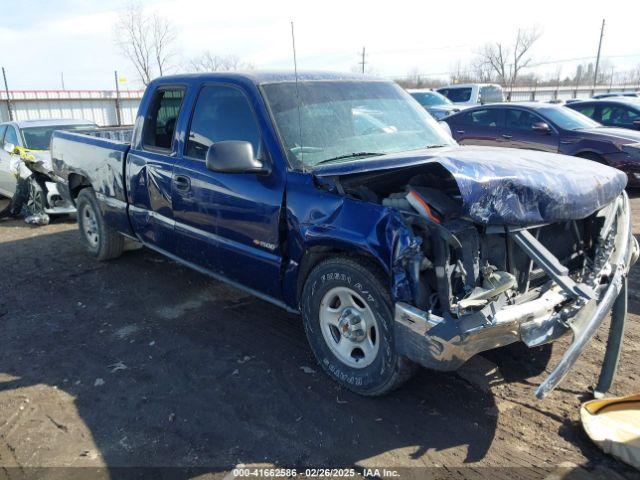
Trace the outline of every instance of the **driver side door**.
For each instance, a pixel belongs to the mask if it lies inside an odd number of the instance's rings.
[[[241,88],[230,84],[205,84],[200,90],[192,113],[184,148],[174,167],[172,196],[178,256],[210,272],[269,296],[277,298],[281,296],[280,281],[281,256],[279,227],[284,190],[284,171],[274,168],[267,174],[218,172],[207,169],[206,158],[208,148],[217,142],[232,140],[250,142],[257,159],[268,165],[270,160],[262,141],[262,134],[253,106]]]
[[[504,140],[504,146],[508,147],[551,152],[557,153],[559,149],[559,134],[551,127],[549,131],[540,131],[533,128],[536,123],[548,123],[545,119],[534,113],[527,110],[516,108],[505,108],[504,127],[501,135]]]

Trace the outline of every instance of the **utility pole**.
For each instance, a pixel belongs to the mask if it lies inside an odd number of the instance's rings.
[[[6,73],[4,67],[2,67],[2,72],[6,97],[6,101],[9,118],[9,122],[13,120],[13,115],[11,103],[10,99],[8,86],[6,77]]]
[[[120,101],[120,94],[119,89],[118,74],[117,70],[114,70],[114,76],[116,93],[115,106],[116,112],[117,126],[121,126],[122,124],[121,120]]]
[[[362,74],[365,74],[365,63],[366,65],[365,57],[366,53],[365,51],[365,47],[363,47],[361,56],[361,60],[359,63],[361,66],[361,70]]]
[[[64,77],[64,73],[62,72],[60,72],[61,83],[61,87],[63,91],[66,90],[65,86]]]
[[[604,33],[605,23],[605,19],[603,19],[602,22],[601,30],[598,48],[594,76],[593,85],[593,89],[592,94],[595,93],[595,89],[597,84],[598,72],[600,60],[602,43]]]

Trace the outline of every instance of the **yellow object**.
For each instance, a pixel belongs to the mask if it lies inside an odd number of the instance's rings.
[[[588,436],[605,452],[640,470],[640,393],[626,397],[611,398],[588,401],[582,405],[580,413],[583,427]]]

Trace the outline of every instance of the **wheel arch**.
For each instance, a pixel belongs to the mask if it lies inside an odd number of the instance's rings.
[[[341,257],[348,257],[356,260],[360,259],[365,263],[369,264],[380,271],[390,284],[390,271],[387,265],[377,256],[371,251],[354,245],[342,244],[326,244],[322,243],[308,247],[302,254],[298,267],[295,288],[295,303],[297,308],[299,308],[302,293],[306,280],[313,269],[322,262],[330,258]]]

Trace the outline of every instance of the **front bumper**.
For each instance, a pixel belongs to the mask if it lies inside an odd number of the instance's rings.
[[[600,237],[599,250],[591,270],[582,283],[578,284],[561,272],[562,266],[549,252],[536,250],[534,245],[529,253],[540,266],[545,263],[552,280],[548,289],[536,299],[518,304],[508,304],[506,298],[500,297],[486,307],[484,314],[467,318],[439,317],[404,303],[395,303],[395,340],[397,351],[425,367],[439,370],[455,370],[477,353],[520,341],[531,347],[551,342],[569,332],[573,333],[573,341],[558,364],[536,391],[537,398],[545,397],[562,381],[610,311],[614,309],[607,351],[597,392],[604,393],[611,384],[617,363],[626,313],[626,277],[630,266],[638,259],[638,245],[631,233],[631,214],[627,194],[623,193],[607,210]]]

